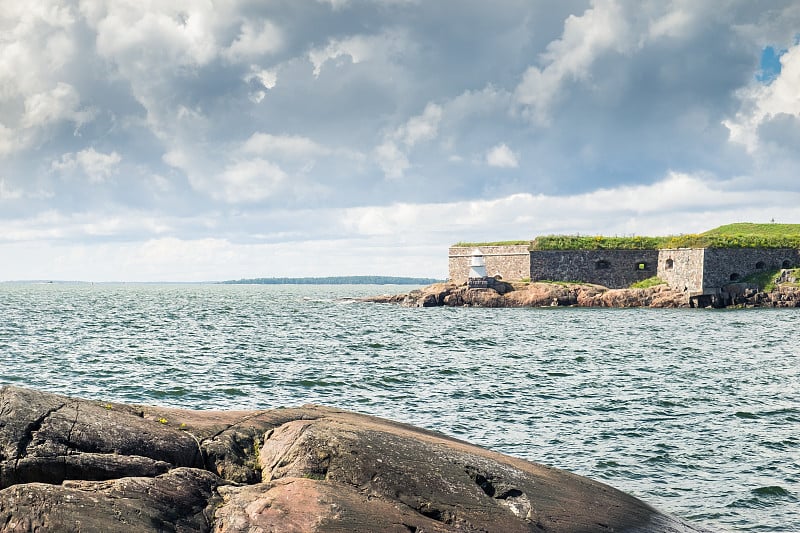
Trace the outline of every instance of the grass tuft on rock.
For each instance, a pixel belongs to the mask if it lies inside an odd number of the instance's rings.
[[[637,289],[644,289],[667,284],[666,282],[657,276],[654,276],[649,278],[636,282],[630,285],[630,288]]]

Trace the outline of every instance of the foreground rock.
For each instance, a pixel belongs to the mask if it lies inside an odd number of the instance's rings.
[[[664,532],[695,532],[703,530],[658,512],[639,500],[598,482],[499,454],[431,432],[376,418],[315,406],[247,412],[202,412],[86,401],[13,387],[0,387],[0,531],[116,531],[299,532],[303,531],[402,532],[498,531],[604,532],[613,531]]]

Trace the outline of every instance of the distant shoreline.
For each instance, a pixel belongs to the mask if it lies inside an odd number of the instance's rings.
[[[95,285],[210,285],[233,284],[288,285],[429,285],[444,281],[440,279],[384,276],[336,276],[334,277],[313,277],[291,278],[286,277],[262,278],[217,281],[95,281],[73,280],[12,280],[0,281],[0,285],[84,285],[88,286]]]
[[[258,284],[281,285],[430,285],[441,281],[434,278],[421,278],[386,276],[333,276],[331,277],[283,277],[261,278],[246,279],[222,281],[221,284]]]

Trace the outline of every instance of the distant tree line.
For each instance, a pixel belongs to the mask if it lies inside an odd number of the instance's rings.
[[[426,285],[441,281],[433,278],[421,278],[386,276],[335,276],[331,277],[282,277],[260,278],[245,279],[224,281],[223,284],[264,284],[277,285],[286,284],[309,285],[421,285]]]

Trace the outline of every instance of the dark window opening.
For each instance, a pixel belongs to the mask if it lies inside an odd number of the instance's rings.
[[[670,258],[671,259],[667,259],[665,263],[665,269],[669,270],[673,269],[674,265],[674,260]]]
[[[637,270],[642,271],[647,270],[648,268],[648,266],[646,262],[638,262],[636,266]]]
[[[609,269],[611,265],[610,265],[609,261],[605,260],[598,260],[595,264],[595,268],[598,270],[605,269]]]
[[[730,281],[737,281],[740,277],[741,276],[737,273],[732,273],[730,276]]]
[[[788,260],[784,260],[782,264],[782,268],[787,269],[791,267],[791,262]]]
[[[758,261],[755,266],[755,268],[760,270],[764,269],[766,265],[765,264],[763,261]]]

